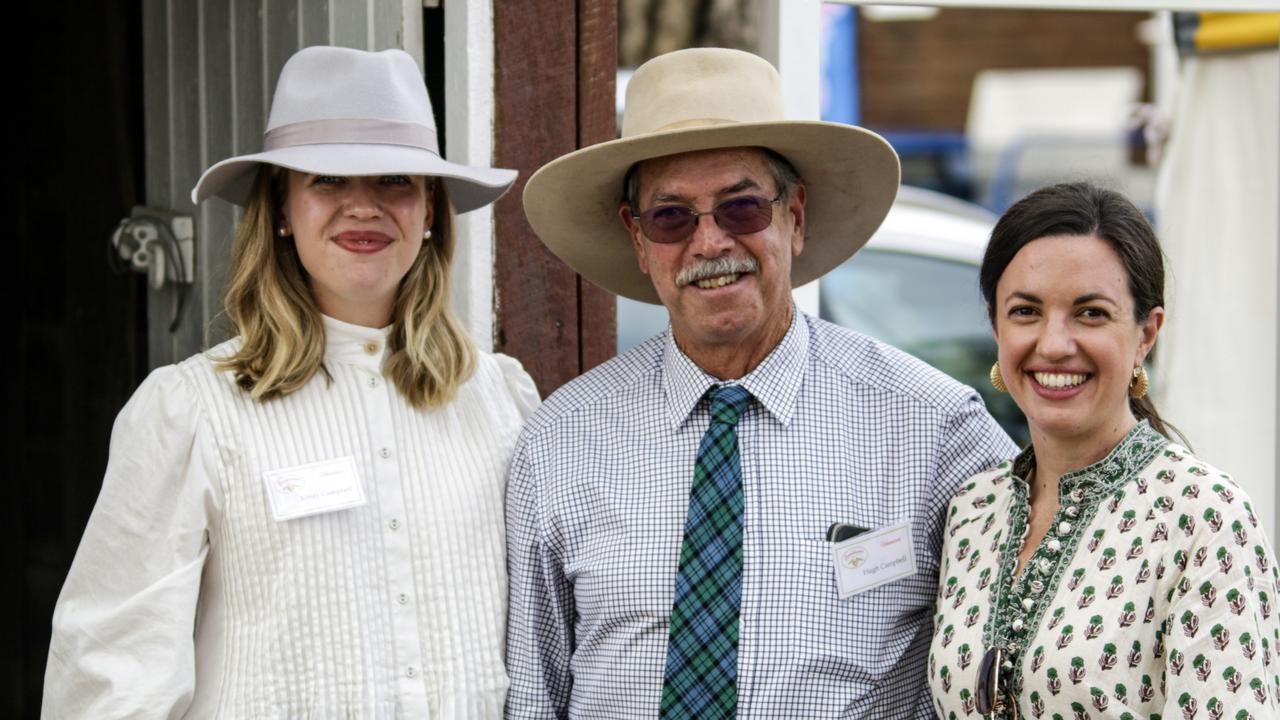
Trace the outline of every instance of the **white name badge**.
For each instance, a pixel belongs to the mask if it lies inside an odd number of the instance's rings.
[[[913,548],[910,521],[905,521],[898,524],[862,534],[836,544],[832,548],[838,594],[843,599],[899,579],[913,575],[917,572]]]
[[[358,475],[354,457],[346,456],[329,460],[263,472],[263,477],[273,516],[276,521],[282,521],[361,506],[368,503]]]

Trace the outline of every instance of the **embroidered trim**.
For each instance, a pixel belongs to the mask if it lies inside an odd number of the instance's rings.
[[[999,573],[995,605],[984,626],[983,637],[987,648],[997,643],[1004,648],[1010,689],[1015,697],[1021,696],[1026,639],[1035,636],[1044,618],[1049,603],[1044,601],[1055,597],[1064,572],[1070,566],[1084,535],[1106,497],[1124,495],[1124,487],[1152,462],[1170,442],[1144,420],[1138,423],[1105,458],[1089,466],[1063,475],[1059,482],[1059,507],[1051,528],[1033,552],[1021,574],[1014,578],[1018,552],[1027,538],[1029,514],[1029,487],[1024,478],[1034,466],[1034,451],[1030,447],[1018,456],[1006,474],[1014,494],[1007,538],[1000,546]],[[1016,545],[1008,544],[1017,537]]]

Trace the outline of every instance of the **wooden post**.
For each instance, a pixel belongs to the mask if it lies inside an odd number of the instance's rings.
[[[517,0],[499,0],[494,3],[495,63],[495,165],[519,170],[517,185],[495,206],[496,240],[496,348],[520,359],[545,396],[580,373],[615,354],[615,306],[613,296],[583,280],[542,245],[524,218],[521,198],[527,178],[542,165],[577,148],[614,137],[614,76],[616,72],[616,3],[612,0],[544,0],[535,4]]]
[[[617,69],[617,2],[610,0],[579,0],[578,29],[578,145],[582,147],[614,139],[617,132],[615,89]],[[584,372],[616,355],[616,299],[612,294],[579,277],[578,282],[580,325],[580,371]]]

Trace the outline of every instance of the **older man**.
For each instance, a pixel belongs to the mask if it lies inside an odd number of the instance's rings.
[[[778,75],[766,61],[738,50],[697,49],[663,55],[638,69],[630,84],[622,138],[559,158],[531,177],[523,200],[532,225],[551,249],[588,279],[621,295],[663,304],[670,311],[670,330],[575,380],[553,395],[528,422],[512,462],[508,488],[509,598],[509,718],[932,718],[925,679],[944,507],[961,480],[1016,452],[973,392],[900,351],[796,311],[790,290],[838,265],[867,241],[890,207],[899,181],[896,156],[880,137],[859,128],[828,123],[784,121]]]

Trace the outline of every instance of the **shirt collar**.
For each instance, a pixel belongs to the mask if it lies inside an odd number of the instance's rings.
[[[807,321],[800,311],[793,307],[791,325],[780,342],[759,365],[742,378],[732,381],[720,381],[704,371],[676,346],[672,330],[668,328],[664,344],[662,363],[662,380],[665,391],[668,419],[673,430],[677,429],[685,422],[707,390],[711,386],[735,383],[745,388],[784,427],[788,426],[793,416],[796,399],[803,380],[809,349],[809,330]]]
[[[1168,444],[1168,439],[1151,427],[1146,419],[1138,422],[1104,458],[1086,467],[1068,472],[1059,479],[1059,494],[1079,503],[1087,498],[1097,500],[1109,494],[1147,467],[1150,463]],[[1010,472],[1017,481],[1025,485],[1026,479],[1036,464],[1033,446],[1029,445],[1013,462]]]
[[[347,323],[322,314],[322,320],[325,333],[326,350],[325,355],[326,361],[334,361],[364,367],[380,373],[387,352],[387,343],[390,333],[391,327],[373,328]]]

